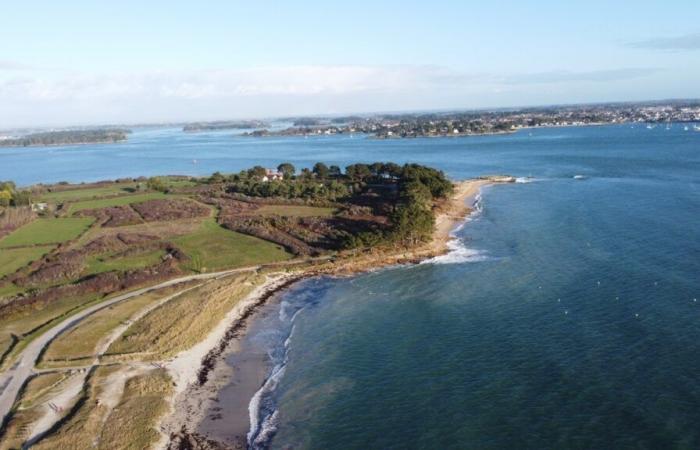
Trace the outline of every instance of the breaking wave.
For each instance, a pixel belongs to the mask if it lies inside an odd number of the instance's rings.
[[[267,448],[278,427],[278,412],[274,394],[286,370],[293,335],[296,327],[294,323],[296,318],[307,306],[284,301],[280,303],[279,320],[284,324],[291,325],[289,332],[280,349],[268,353],[274,365],[268,377],[260,388],[253,396],[249,404],[250,429],[247,435],[248,449],[262,449]]]
[[[474,197],[474,201],[472,205],[472,213],[450,233],[452,239],[446,244],[449,250],[446,254],[434,257],[424,261],[420,264],[454,264],[483,261],[489,258],[484,251],[469,248],[465,245],[464,241],[455,234],[463,229],[465,225],[479,217],[483,211],[482,193],[480,192]]]

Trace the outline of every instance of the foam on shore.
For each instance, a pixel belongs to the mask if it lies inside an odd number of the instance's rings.
[[[456,227],[450,233],[451,238],[446,244],[448,251],[447,253],[422,261],[421,264],[456,264],[482,261],[489,258],[483,251],[477,249],[473,249],[466,246],[464,240],[460,239],[456,234],[463,229],[466,224],[478,218],[481,214],[483,210],[482,193],[480,189],[479,192],[474,196],[474,200],[472,206],[472,212]]]

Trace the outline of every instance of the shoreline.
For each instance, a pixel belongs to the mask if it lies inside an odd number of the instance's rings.
[[[281,294],[300,281],[319,276],[349,276],[394,265],[405,264],[414,264],[449,252],[448,243],[453,240],[452,231],[467,219],[472,212],[472,204],[482,188],[489,185],[515,182],[515,177],[491,176],[455,182],[454,195],[436,207],[436,219],[431,241],[416,248],[392,253],[375,252],[335,262],[329,267],[315,267],[291,273],[274,273],[267,276],[267,280],[242,299],[209,334],[204,340],[178,355],[166,366],[175,383],[175,392],[170,400],[171,410],[160,422],[161,439],[156,448],[213,449],[229,448],[226,444],[212,440],[198,431],[210,409],[218,400],[218,392],[231,382],[234,370],[226,364],[226,358],[240,350],[239,344],[256,312],[272,298]],[[249,397],[245,395],[245,407],[235,419],[235,423],[249,423],[249,404],[254,392]],[[261,367],[269,369],[264,360],[251,361],[252,366],[245,369],[253,378]],[[234,448],[246,448],[244,435],[234,443]]]

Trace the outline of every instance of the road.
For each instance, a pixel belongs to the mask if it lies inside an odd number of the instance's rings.
[[[34,374],[35,365],[43,349],[55,338],[61,333],[69,329],[85,318],[98,311],[109,306],[153,290],[165,288],[176,284],[190,281],[215,278],[235,273],[254,271],[259,270],[261,266],[248,267],[217,272],[187,276],[174,279],[152,286],[140,289],[111,298],[83,310],[59,323],[29,343],[16,359],[15,363],[7,371],[0,373],[0,415],[4,423],[22,387],[30,376]]]

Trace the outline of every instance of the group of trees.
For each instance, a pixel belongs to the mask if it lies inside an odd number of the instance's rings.
[[[418,164],[406,164],[402,166],[394,163],[377,162],[372,164],[357,163],[346,167],[344,173],[339,167],[318,162],[310,169],[303,169],[298,175],[296,168],[290,163],[280,164],[276,170],[284,176],[281,180],[263,182],[264,177],[268,174],[266,169],[259,166],[228,176],[216,173],[209,178],[209,183],[228,183],[227,191],[258,197],[277,197],[291,199],[299,198],[318,201],[338,201],[361,193],[365,187],[380,184],[392,184],[398,188],[387,192],[394,192],[395,197],[382,200],[391,204],[390,225],[388,229],[363,232],[347,236],[346,247],[365,247],[385,243],[410,246],[430,239],[434,224],[434,215],[432,209],[436,200],[447,197],[452,191],[452,184],[441,171]]]
[[[21,190],[23,191],[18,191],[14,182],[10,181],[0,181],[0,207],[15,206],[26,206],[31,205],[31,195],[29,191]]]

